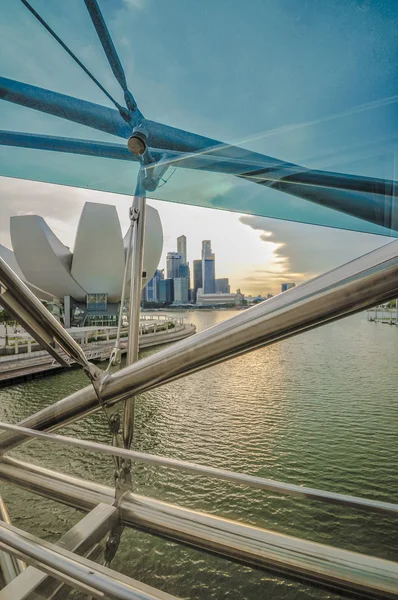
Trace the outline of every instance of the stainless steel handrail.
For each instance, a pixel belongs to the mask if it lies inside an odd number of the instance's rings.
[[[398,239],[351,262],[245,311],[230,319],[180,342],[115,373],[102,375],[99,384],[103,404],[110,406],[129,397],[146,391],[253,350],[270,344],[366,309],[378,303],[395,298],[398,294]],[[64,426],[98,410],[100,405],[93,388],[89,386],[27,418],[19,424],[34,429],[49,430]],[[16,433],[7,433],[0,436],[0,450],[4,451],[23,442],[23,437]]]
[[[398,587],[398,565],[393,562],[273,532],[187,509],[128,492],[122,497],[119,507],[121,522],[128,526],[198,548],[247,565],[286,574],[300,580],[316,582],[335,590],[355,593],[368,598],[389,598],[395,600]],[[73,477],[13,459],[5,458],[0,463],[0,478],[7,482],[84,511],[90,511],[100,502],[114,504],[114,488]]]
[[[83,592],[101,600],[105,598],[111,598],[117,600],[179,600],[174,596],[170,595],[132,579],[119,576],[117,572],[101,566],[90,560],[77,555],[56,545],[46,542],[11,525],[2,523],[0,527],[0,547],[18,557],[22,557],[32,564],[53,577],[78,589]]]
[[[1,303],[5,305],[32,336],[63,366],[68,366],[68,362],[58,353],[52,345],[54,341],[75,361],[85,368],[88,362],[81,347],[44,306],[7,264],[4,260],[0,257],[0,280],[7,290],[1,294]]]
[[[16,425],[0,422],[0,429],[18,432],[27,437],[42,439],[107,455],[121,457],[156,466],[169,468],[226,481],[236,484],[298,497],[321,501],[336,504],[398,516],[398,504],[391,503],[363,498],[311,488],[293,484],[276,481],[260,477],[192,463],[185,461],[153,455],[127,449],[50,433],[41,432]]]
[[[20,574],[26,567],[24,562],[10,555],[6,552],[0,549],[0,571],[4,581],[7,584]],[[4,523],[11,524],[11,520],[8,512],[7,507],[2,497],[0,495],[0,526],[2,522]]]

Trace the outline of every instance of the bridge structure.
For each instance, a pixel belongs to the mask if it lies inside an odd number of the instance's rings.
[[[396,563],[194,511],[134,493],[134,463],[143,463],[213,477],[270,492],[349,507],[382,515],[397,515],[398,505],[237,473],[139,452],[131,448],[134,430],[134,396],[233,358],[398,297],[398,240],[393,242],[247,310],[226,321],[138,361],[139,303],[130,302],[127,366],[118,370],[101,369],[90,361],[79,344],[56,321],[6,263],[0,259],[1,302],[61,366],[68,367],[72,360],[87,374],[88,386],[36,413],[18,424],[0,423],[0,479],[74,508],[87,514],[53,545],[14,526],[3,502],[1,506],[0,539],[0,568],[5,586],[0,592],[0,600],[20,600],[33,597],[60,598],[72,587],[91,597],[125,600],[170,600],[175,597],[115,572],[110,566],[125,527],[131,527],[235,561],[357,597],[372,598],[397,598],[398,588],[398,568]],[[114,76],[123,91],[124,106],[115,100],[27,0],[20,1],[114,104],[115,110],[18,81],[2,78],[0,83],[3,100],[122,138],[123,144],[12,131],[1,132],[2,145],[135,162],[140,165],[130,214],[131,225],[125,266],[124,287],[131,272],[130,299],[138,299],[141,292],[146,195],[163,184],[166,171],[171,167],[227,174],[298,197],[384,228],[388,234],[396,231],[396,181],[309,169],[144,118],[128,86],[119,56],[96,0],[85,0],[85,5]],[[7,454],[31,438],[82,448],[114,457],[115,487],[90,482],[14,459]],[[101,410],[108,420],[111,445],[74,439],[53,431]],[[109,365],[120,366],[120,335]],[[101,541],[105,536],[104,565],[98,562]]]

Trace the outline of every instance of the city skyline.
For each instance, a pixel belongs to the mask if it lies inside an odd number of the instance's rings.
[[[201,258],[202,240],[211,239],[217,258],[217,278],[228,277],[233,291],[240,287],[244,293],[254,295],[280,292],[282,282],[294,281],[298,284],[385,244],[390,242],[392,238],[294,223],[218,210],[170,203],[149,198],[147,203],[158,210],[162,223],[164,238],[159,268],[165,268],[167,252],[176,251],[176,239],[184,232],[188,239],[188,259]],[[85,201],[115,205],[124,234],[129,225],[128,212],[132,197],[77,188],[10,178],[0,178],[0,199],[3,209],[0,214],[0,243],[11,249],[9,230],[11,215],[37,214],[43,217],[54,232],[69,248],[73,248],[78,220]]]
[[[252,295],[245,295],[240,288],[231,293],[229,278],[216,278],[215,269],[215,254],[212,250],[211,239],[202,240],[201,249],[201,259],[193,259],[191,271],[187,257],[187,237],[183,234],[176,239],[177,251],[169,251],[166,256],[166,269],[156,269],[154,276],[143,290],[142,300],[149,304],[154,303],[202,305],[212,306],[233,304],[237,306],[255,303],[273,296],[272,293]],[[296,282],[282,282],[280,291],[283,292],[296,286]]]

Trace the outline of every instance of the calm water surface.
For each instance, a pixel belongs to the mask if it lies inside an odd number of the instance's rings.
[[[140,396],[137,402],[135,446],[139,450],[300,484],[387,501],[398,501],[398,327],[366,322],[366,315],[357,315],[220,365]],[[135,471],[135,489],[138,493],[281,532],[389,559],[397,559],[398,529],[393,519],[374,514],[252,490],[204,478],[137,464]],[[292,600],[339,598],[336,594],[242,566],[141,533],[126,529],[113,567],[135,578],[189,600],[271,598]],[[24,383],[0,390],[2,420],[15,422],[87,384],[82,372],[74,370],[59,375]],[[0,484],[15,524],[54,542],[82,516],[76,511],[17,489]],[[56,445],[34,441],[14,451],[13,456],[91,480],[112,484],[112,459]],[[97,441],[110,441],[105,419],[99,414],[64,429],[63,433]],[[237,313],[224,311],[184,313],[201,331]]]

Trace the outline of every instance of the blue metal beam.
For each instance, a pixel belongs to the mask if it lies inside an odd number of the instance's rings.
[[[133,96],[129,90],[123,67],[102,14],[98,4],[96,0],[84,0],[88,11],[101,43],[111,68],[116,79],[120,85],[124,93],[126,105],[130,113],[131,113],[137,110],[137,105]]]
[[[127,120],[129,116],[126,109],[120,105],[102,85],[97,79],[72,51],[55,32],[49,25],[31,5],[27,0],[20,0],[25,6],[38,21],[63,48],[79,66],[101,90],[115,106],[123,117]]]
[[[220,156],[216,150],[216,155],[209,153],[179,153],[166,149],[149,148],[156,162],[166,155],[170,166],[186,168],[233,175],[310,201],[315,203],[391,229],[396,229],[393,217],[394,213],[393,196],[388,196],[384,190],[392,192],[398,187],[394,182],[342,174],[306,170],[297,166],[293,174],[290,165],[271,159],[278,164],[278,169],[268,169],[266,175],[263,168],[260,174],[256,174],[259,166],[257,162]],[[111,143],[2,131],[0,135],[0,144],[5,145],[54,151],[131,161],[135,161],[136,157],[128,151],[127,146]],[[371,186],[376,193],[370,194],[363,193]],[[307,179],[306,184],[300,183],[306,175]]]
[[[398,181],[366,177],[326,171],[306,169],[298,166],[293,169],[291,165],[277,160],[278,168],[274,169],[255,169],[259,164],[252,160],[234,159],[220,155],[222,148],[204,153],[180,153],[164,148],[151,148],[150,152],[156,162],[166,155],[168,160],[164,164],[169,166],[229,174],[242,177],[256,183],[275,187],[280,183],[332,188],[341,190],[375,194],[385,196],[395,196],[398,191]],[[137,157],[128,150],[127,146],[98,141],[77,139],[7,131],[0,131],[0,144],[5,145],[95,156],[114,159],[138,161]]]
[[[0,77],[0,99],[27,107],[93,128],[119,137],[126,138],[130,137],[133,128],[125,122],[118,111],[101,105],[76,98],[10,79]]]

